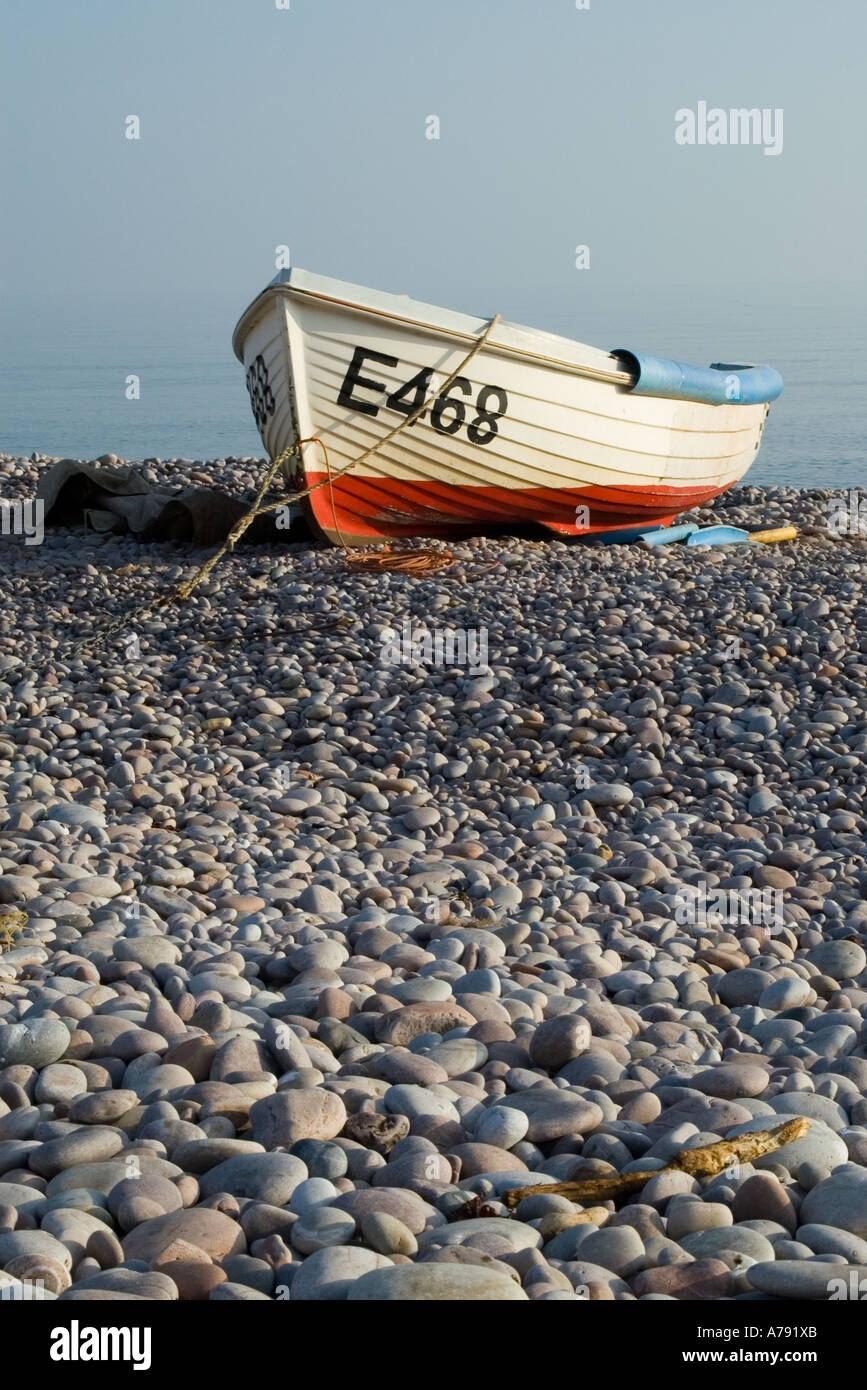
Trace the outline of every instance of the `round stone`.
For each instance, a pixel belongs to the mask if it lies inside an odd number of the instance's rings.
[[[770,1012],[780,1012],[807,1004],[813,993],[808,981],[795,976],[776,979],[761,992],[758,1002],[759,1007]]]
[[[318,1250],[305,1259],[292,1279],[291,1294],[292,1301],[338,1301],[346,1299],[352,1286],[365,1274],[378,1269],[393,1267],[388,1258],[365,1248],[339,1245]]]
[[[181,1208],[182,1200],[178,1187],[168,1179],[153,1175],[136,1177],[129,1177],[112,1186],[108,1195],[108,1207],[122,1231],[129,1231],[142,1224]]]
[[[435,1245],[445,1246],[462,1245],[479,1237],[501,1237],[514,1253],[524,1249],[534,1249],[541,1245],[542,1239],[539,1231],[526,1223],[501,1217],[486,1217],[454,1221],[444,1226],[439,1226],[425,1230],[418,1237],[419,1248],[424,1251]]]
[[[562,1014],[540,1024],[531,1036],[529,1053],[531,1064],[551,1072],[555,1072],[586,1051],[591,1042],[591,1028],[586,1019],[575,1014]]]
[[[108,1090],[76,1096],[69,1107],[69,1120],[77,1124],[111,1124],[119,1119],[138,1103],[138,1098],[135,1092],[127,1090]]]
[[[49,1232],[41,1230],[21,1230],[12,1232],[0,1233],[0,1267],[5,1268],[9,1262],[24,1256],[34,1259],[44,1258],[60,1264],[64,1269],[69,1270],[72,1264],[72,1255],[63,1243]]]
[[[68,1267],[59,1261],[50,1258],[43,1254],[23,1254],[5,1262],[4,1272],[25,1283],[39,1285],[54,1294],[59,1294],[69,1287],[71,1281]]]
[[[486,1268],[451,1264],[426,1263],[394,1266],[364,1274],[353,1283],[346,1296],[351,1301],[527,1301],[528,1294],[509,1276]]]
[[[348,1163],[346,1152],[336,1144],[312,1139],[305,1139],[296,1142],[291,1148],[292,1155],[299,1158],[305,1165],[311,1178],[320,1177],[333,1181],[346,1175]]]
[[[766,1237],[746,1225],[735,1224],[730,1226],[704,1230],[681,1238],[679,1242],[683,1249],[696,1258],[717,1258],[724,1252],[736,1252],[757,1261],[772,1260],[774,1256],[773,1247]]]
[[[411,1257],[417,1253],[418,1245],[414,1235],[404,1223],[384,1212],[370,1211],[361,1220],[361,1232],[366,1244],[383,1255],[399,1254]]]
[[[513,1146],[526,1138],[530,1125],[530,1115],[524,1110],[509,1106],[498,1104],[483,1110],[474,1124],[474,1137],[478,1143],[497,1147],[504,1150],[510,1150]]]
[[[295,1188],[289,1201],[290,1210],[302,1216],[320,1206],[328,1204],[340,1194],[332,1182],[324,1178],[312,1177],[301,1181]]]
[[[261,1143],[269,1150],[279,1145],[290,1147],[302,1139],[329,1140],[340,1134],[346,1121],[347,1113],[343,1101],[333,1092],[314,1087],[307,1090],[286,1090],[257,1100],[250,1109],[250,1120],[254,1140]]]
[[[201,1196],[206,1197],[222,1192],[229,1192],[235,1197],[259,1201],[275,1206],[283,1206],[289,1202],[298,1186],[305,1181],[308,1172],[301,1160],[285,1152],[234,1156],[208,1170],[199,1180]]]
[[[861,974],[867,966],[867,955],[861,945],[856,942],[843,939],[826,941],[809,951],[807,958],[821,973],[836,981],[853,979]]]
[[[427,1228],[440,1230],[446,1223],[446,1218],[435,1208],[411,1191],[394,1187],[360,1188],[344,1193],[332,1203],[334,1207],[349,1214],[358,1222],[370,1211],[382,1211],[401,1221],[416,1237]]]
[[[735,1276],[726,1263],[718,1259],[700,1259],[682,1263],[667,1264],[641,1271],[631,1279],[631,1287],[636,1297],[642,1298],[657,1295],[692,1301],[717,1300],[730,1298],[734,1292]]]
[[[867,1266],[786,1259],[755,1263],[746,1269],[746,1279],[754,1289],[777,1298],[789,1300],[801,1299],[823,1301],[852,1298],[851,1290],[867,1286]]]
[[[27,1065],[39,1069],[59,1060],[69,1048],[70,1033],[65,1023],[59,1020],[45,1019],[36,1019],[31,1022],[8,1024],[0,1027],[0,1067]]]
[[[62,1102],[67,1104],[83,1093],[87,1091],[87,1081],[82,1071],[78,1068],[69,1064],[55,1063],[43,1069],[39,1076],[34,1089],[34,1100],[38,1103],[56,1104]]]
[[[666,1208],[666,1233],[671,1240],[678,1241],[681,1237],[709,1229],[729,1227],[734,1223],[731,1209],[723,1203],[691,1200],[687,1197],[673,1197]]]
[[[59,1173],[82,1164],[97,1163],[111,1159],[124,1148],[124,1136],[116,1129],[106,1126],[91,1125],[82,1127],[44,1144],[30,1156],[30,1167],[45,1178],[50,1178]]]
[[[691,1078],[691,1087],[707,1095],[726,1100],[734,1100],[761,1096],[769,1084],[769,1072],[763,1067],[746,1063],[724,1064],[702,1072]]]
[[[533,1143],[546,1143],[566,1136],[579,1135],[595,1130],[604,1120],[603,1112],[597,1104],[573,1093],[551,1088],[535,1089],[507,1097],[499,1103],[504,1107],[521,1111],[528,1117],[528,1128],[526,1138]]]
[[[446,1077],[457,1077],[480,1068],[484,1065],[488,1057],[487,1048],[481,1043],[470,1037],[448,1039],[432,1048],[426,1058],[444,1069]]]
[[[867,1240],[848,1232],[832,1226],[815,1223],[808,1223],[799,1227],[796,1232],[797,1241],[815,1253],[829,1253],[841,1256],[851,1263],[867,1265]]]
[[[47,1212],[42,1221],[42,1230],[51,1234],[69,1250],[74,1267],[82,1260],[95,1235],[101,1232],[110,1233],[108,1225],[110,1218],[108,1212],[104,1210],[87,1211],[77,1208],[67,1208],[57,1207]]]
[[[803,1224],[819,1224],[849,1232],[863,1239],[867,1239],[867,1171],[848,1164],[843,1170],[833,1173],[809,1191],[801,1204],[800,1219]]]
[[[116,960],[134,962],[150,972],[154,971],[159,965],[173,965],[180,959],[180,950],[177,944],[160,935],[147,935],[131,938],[122,938],[115,943],[113,954]]]
[[[179,1210],[151,1219],[126,1235],[122,1243],[125,1260],[143,1260],[147,1265],[175,1240],[183,1240],[204,1250],[211,1259],[219,1262],[227,1255],[246,1252],[246,1241],[241,1226],[224,1213],[208,1208],[199,1207]]]
[[[353,1238],[356,1225],[354,1218],[332,1206],[309,1207],[291,1228],[290,1239],[294,1249],[304,1255],[309,1255],[318,1250],[333,1246],[347,1246]]]

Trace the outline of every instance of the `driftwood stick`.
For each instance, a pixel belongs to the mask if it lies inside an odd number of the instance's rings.
[[[753,1132],[697,1149],[682,1149],[664,1169],[639,1171],[578,1181],[528,1186],[504,1191],[501,1199],[508,1208],[514,1208],[525,1196],[537,1194],[561,1195],[572,1201],[581,1203],[614,1200],[640,1190],[651,1178],[662,1172],[679,1171],[694,1177],[710,1177],[718,1174],[734,1163],[746,1163],[776,1150],[787,1144],[805,1136],[811,1123],[805,1118],[795,1118],[769,1130]]]
[[[703,1148],[681,1151],[669,1165],[693,1176],[714,1176],[734,1163],[746,1163],[775,1151],[787,1144],[805,1136],[811,1126],[808,1119],[799,1117],[768,1130],[744,1134],[730,1141],[723,1141]]]

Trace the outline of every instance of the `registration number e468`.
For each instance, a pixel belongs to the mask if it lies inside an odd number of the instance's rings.
[[[439,433],[453,435],[466,425],[467,436],[471,443],[482,446],[490,443],[498,433],[498,422],[508,411],[508,396],[502,388],[491,385],[481,385],[473,403],[463,397],[472,397],[474,387],[464,376],[457,376],[445,391],[437,395],[431,407],[431,425]],[[383,393],[387,390],[387,384],[362,374],[367,362],[394,368],[400,366],[398,358],[357,345],[336,400],[340,406],[376,418],[381,406],[359,395],[359,391]],[[410,417],[420,410],[430,393],[434,368],[424,368],[385,397],[384,407]],[[468,408],[476,414],[468,420]],[[424,419],[425,411],[417,418]]]

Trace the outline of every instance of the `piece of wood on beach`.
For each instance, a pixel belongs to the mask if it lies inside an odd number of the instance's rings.
[[[510,1189],[503,1192],[502,1200],[507,1207],[513,1208],[526,1196],[538,1194],[560,1195],[579,1203],[615,1200],[640,1190],[652,1177],[667,1171],[680,1171],[695,1177],[713,1177],[733,1164],[750,1162],[806,1135],[810,1125],[809,1119],[798,1117],[768,1130],[754,1132],[699,1148],[682,1150],[662,1169],[632,1172],[578,1181],[536,1185]]]

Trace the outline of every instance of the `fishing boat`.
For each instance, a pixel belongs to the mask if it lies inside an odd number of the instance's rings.
[[[289,486],[301,494],[309,522],[330,541],[358,547],[401,537],[457,535],[488,526],[536,522],[563,536],[628,540],[718,496],[745,475],[759,448],[770,402],[782,391],[782,378],[770,367],[715,363],[704,369],[623,349],[607,352],[540,330],[451,311],[293,268],[281,272],[244,312],[233,334],[233,350],[244,367],[254,417],[265,449],[273,460],[289,451],[284,468]]]

